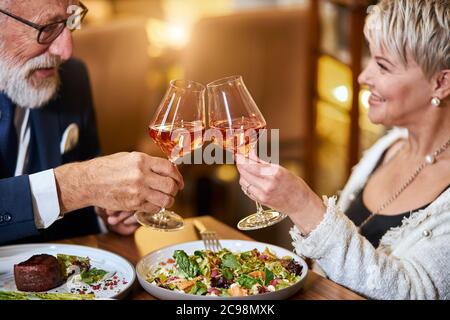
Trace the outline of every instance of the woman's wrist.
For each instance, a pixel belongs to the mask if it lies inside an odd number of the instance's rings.
[[[320,223],[323,219],[326,212],[326,207],[321,199],[315,194],[313,192],[304,206],[298,205],[302,209],[289,216],[293,222],[301,232],[303,236],[308,236]]]

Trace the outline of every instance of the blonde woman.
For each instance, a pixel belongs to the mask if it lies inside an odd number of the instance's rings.
[[[279,166],[259,162],[237,165],[241,175],[240,183],[243,189],[251,198],[288,215],[296,226],[290,231],[295,249],[301,255],[314,259],[330,279],[367,297],[377,299],[450,299],[450,64],[450,2],[446,0],[383,0],[371,10],[366,22],[365,35],[370,44],[371,61],[359,78],[360,83],[368,86],[371,92],[369,117],[372,122],[394,128],[371,148],[355,168],[338,201],[334,197],[323,201],[300,179]]]

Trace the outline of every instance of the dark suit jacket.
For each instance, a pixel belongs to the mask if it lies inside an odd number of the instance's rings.
[[[99,228],[97,218],[93,208],[86,208],[70,214],[63,219],[57,221],[51,226],[44,230],[38,230],[35,225],[28,174],[34,173],[57,167],[66,163],[85,160],[98,156],[100,152],[89,80],[86,68],[80,61],[71,60],[60,66],[61,86],[56,97],[44,107],[30,112],[30,124],[31,134],[29,156],[29,164],[26,170],[27,174],[19,177],[0,177],[0,244],[15,242],[35,242],[48,241],[99,232]],[[73,123],[78,125],[80,134],[78,143],[75,148],[61,156],[60,147],[61,139],[66,128]]]

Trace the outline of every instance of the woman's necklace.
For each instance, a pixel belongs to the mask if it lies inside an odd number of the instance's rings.
[[[392,196],[378,207],[375,213],[371,213],[358,227],[359,230],[371,220],[378,214],[385,209],[401,195],[412,183],[422,171],[425,167],[433,165],[437,161],[437,157],[447,149],[450,145],[450,140],[445,143],[433,153],[426,156],[424,160],[417,168],[414,172],[402,185]]]

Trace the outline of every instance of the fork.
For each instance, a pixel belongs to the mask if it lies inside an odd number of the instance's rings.
[[[222,248],[221,244],[218,238],[217,232],[210,230],[208,230],[205,226],[200,220],[196,219],[193,222],[193,223],[196,229],[200,235],[205,247],[205,249],[210,250],[214,252],[220,251]]]

